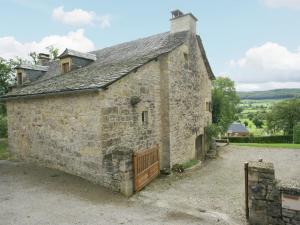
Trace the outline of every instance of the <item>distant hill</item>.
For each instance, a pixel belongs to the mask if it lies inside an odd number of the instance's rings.
[[[296,98],[300,98],[300,88],[298,89],[277,89],[265,91],[261,91],[243,92],[238,92],[238,96],[239,95],[241,99],[252,99],[256,100],[263,99],[279,99]]]

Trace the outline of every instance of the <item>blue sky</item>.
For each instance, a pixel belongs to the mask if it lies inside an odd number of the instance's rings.
[[[55,45],[61,49],[65,47],[73,48],[82,51],[88,51],[170,30],[170,11],[177,8],[185,12],[192,12],[198,19],[198,31],[204,43],[207,54],[215,75],[227,75],[236,81],[238,90],[259,90],[288,87],[300,87],[300,0],[215,0],[207,1],[201,0],[130,1],[103,1],[97,0],[83,1],[79,0],[73,1],[61,0],[42,1],[34,0],[0,0],[1,5],[0,12],[1,17],[0,24],[0,56],[6,58],[17,56],[26,57],[30,51],[43,51],[47,45]]]

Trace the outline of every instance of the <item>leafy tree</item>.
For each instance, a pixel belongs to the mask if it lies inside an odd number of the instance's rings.
[[[248,124],[248,121],[244,121],[244,124],[247,128]]]
[[[227,130],[229,125],[234,121],[237,119],[236,113],[240,111],[238,105],[240,101],[240,100],[236,92],[234,81],[233,81],[226,77],[218,77],[217,79],[213,81],[212,99],[213,107],[212,117],[213,123],[217,124],[220,128],[222,134],[223,133]]]
[[[46,48],[50,56],[50,59],[54,60],[55,59],[58,57],[59,53],[59,49],[54,47],[54,46],[51,45]],[[32,60],[32,62],[26,60],[26,63],[30,64],[33,63],[35,65],[39,64],[39,57],[37,52],[30,52],[29,55]],[[21,61],[25,62],[24,60]]]
[[[48,51],[50,55],[51,60],[52,59],[54,59],[58,58],[59,53],[59,49],[54,47],[55,46],[50,45],[52,46],[49,46],[46,48]]]
[[[31,58],[33,62],[34,65],[35,63],[35,65],[39,63],[38,54],[35,52],[30,52],[29,55]]]
[[[249,113],[247,116],[249,120],[253,120],[254,116],[254,114],[253,113]]]
[[[10,63],[3,59],[0,59],[0,95],[2,95],[8,92],[9,86],[9,84],[12,78],[11,74],[12,72],[12,68]]]
[[[0,96],[4,95],[5,94],[9,91],[9,87],[15,83],[14,67],[22,62],[20,60],[19,58],[8,60],[7,60],[0,58]],[[5,104],[4,104],[0,102],[0,115],[5,115],[6,113],[6,111]]]
[[[257,115],[253,120],[253,122],[257,128],[262,128],[263,124],[263,122]]]
[[[283,130],[284,134],[291,135],[293,134],[293,129],[295,125],[299,122],[300,122],[300,100],[298,99],[290,99],[292,100],[287,100],[277,103],[272,106],[270,111],[266,116],[268,130],[272,133],[278,132]]]

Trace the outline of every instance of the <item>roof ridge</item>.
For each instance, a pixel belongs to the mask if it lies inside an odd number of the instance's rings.
[[[116,47],[127,44],[132,43],[137,41],[141,41],[146,39],[153,38],[156,36],[159,36],[163,34],[170,34],[170,32],[168,31],[166,32],[164,32],[153,35],[148,36],[139,38],[129,41],[127,41],[116,44],[110,46],[95,50],[87,52],[87,53],[91,54],[96,53],[103,50],[111,48]]]
[[[172,51],[185,42],[188,32],[185,31],[172,34],[170,32],[166,32],[128,42],[126,42],[92,52],[96,54],[97,60],[84,67],[74,70],[64,74],[60,74],[57,61],[50,65],[49,70],[44,76],[29,85],[18,88],[4,96],[5,98],[28,95],[48,93],[52,92],[58,93],[64,90],[79,90],[94,87],[102,88],[110,85],[136,69],[146,64],[161,55]]]

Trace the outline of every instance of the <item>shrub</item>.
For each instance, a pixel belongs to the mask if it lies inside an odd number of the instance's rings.
[[[1,117],[0,115],[0,138],[6,138],[7,136],[7,121],[6,117]]]
[[[294,143],[296,144],[300,144],[300,123],[298,123],[298,124],[294,126],[293,137]]]
[[[217,137],[218,135],[221,131],[220,127],[216,124],[211,124],[205,129],[206,135],[210,138]]]
[[[293,136],[289,135],[285,135],[287,136],[259,136],[241,137],[229,137],[229,142],[234,143],[293,143]]]
[[[184,168],[182,164],[174,164],[172,168],[172,170],[178,173],[183,173],[184,172]]]

